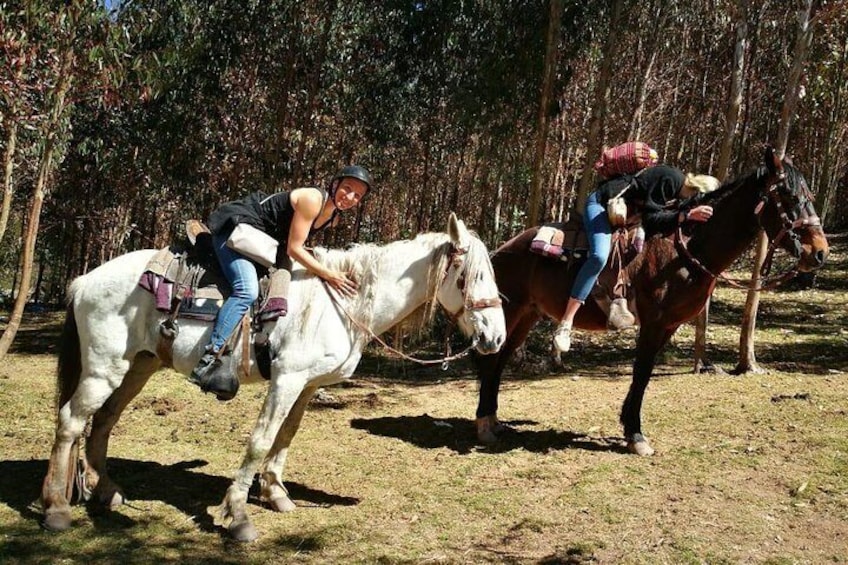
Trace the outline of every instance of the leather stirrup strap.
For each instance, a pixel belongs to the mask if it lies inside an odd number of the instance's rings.
[[[179,332],[179,327],[177,319],[185,290],[182,285],[176,285],[176,289],[172,298],[170,310],[167,318],[160,323],[159,332],[159,338],[156,348],[156,355],[161,360],[163,367],[173,368],[173,344]]]
[[[250,374],[250,356],[251,334],[250,313],[248,312],[242,319],[241,327],[242,349],[242,358],[240,366],[240,379],[244,380],[248,378]]]

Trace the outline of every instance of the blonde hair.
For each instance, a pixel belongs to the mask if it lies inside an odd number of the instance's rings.
[[[720,185],[720,181],[715,177],[703,174],[697,175],[687,173],[679,195],[684,198],[689,198],[701,194],[705,194],[716,190]]]

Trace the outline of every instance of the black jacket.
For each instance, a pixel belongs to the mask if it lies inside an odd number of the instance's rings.
[[[606,207],[609,199],[619,194],[627,186],[633,184],[623,196],[630,210],[642,213],[642,223],[647,235],[658,233],[669,233],[678,225],[679,208],[664,209],[668,202],[677,198],[685,180],[685,174],[678,169],[665,165],[658,165],[644,169],[636,175],[624,175],[612,178],[600,184],[597,190],[601,204]]]

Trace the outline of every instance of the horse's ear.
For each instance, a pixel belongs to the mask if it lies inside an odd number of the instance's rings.
[[[464,248],[468,237],[468,233],[467,229],[462,221],[458,219],[454,212],[451,212],[449,217],[448,226],[448,233],[454,245],[461,248]]]
[[[764,157],[765,165],[770,174],[775,176],[780,175],[783,171],[783,163],[771,145],[766,145],[764,152]]]

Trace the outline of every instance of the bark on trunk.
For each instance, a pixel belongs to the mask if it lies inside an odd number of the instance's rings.
[[[775,149],[780,158],[784,157],[788,143],[789,133],[798,99],[803,69],[807,54],[812,38],[812,31],[810,23],[816,4],[813,0],[805,0],[803,7],[798,14],[798,34],[795,45],[793,62],[787,82]],[[736,369],[736,373],[761,371],[757,364],[754,346],[756,319],[759,301],[759,292],[756,288],[768,245],[768,237],[762,232],[758,242],[758,247],[752,270],[752,286],[747,295],[740,336],[739,363]]]
[[[62,58],[55,88],[53,92],[50,116],[44,130],[44,143],[40,154],[38,172],[30,204],[26,232],[23,244],[21,265],[21,275],[18,281],[17,295],[10,315],[8,324],[0,340],[0,361],[4,358],[10,347],[21,324],[24,308],[29,295],[40,216],[47,183],[53,171],[53,151],[60,131],[61,121],[66,108],[65,99],[72,82],[72,65],[74,57],[73,51],[75,32],[73,26],[61,56]],[[80,6],[76,5],[71,7],[72,11]]]
[[[727,176],[736,132],[738,128],[740,110],[743,98],[744,86],[744,56],[747,43],[747,0],[739,0],[737,6],[739,10],[734,53],[732,79],[728,106],[725,115],[725,130],[718,161],[713,174],[723,182]],[[703,310],[695,320],[694,372],[698,373],[713,370],[712,365],[706,358],[706,346],[707,328],[709,321],[710,296],[707,301]]]
[[[558,62],[558,49],[560,25],[562,10],[562,0],[550,0],[549,9],[549,16],[543,77],[538,108],[533,175],[527,214],[526,227],[531,227],[539,224],[539,212],[541,197],[541,187],[544,176],[544,161],[547,143],[549,120],[549,112],[553,80]]]
[[[605,40],[602,59],[594,92],[593,110],[586,142],[587,152],[586,159],[582,172],[577,199],[578,210],[582,210],[587,196],[594,180],[593,167],[594,163],[601,151],[603,140],[603,130],[610,90],[612,70],[618,43],[624,4],[623,0],[614,0],[607,36]]]

